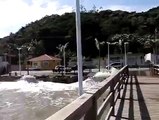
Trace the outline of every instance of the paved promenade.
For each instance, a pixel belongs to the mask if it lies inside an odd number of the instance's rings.
[[[116,106],[115,107],[115,115],[111,117],[111,120],[159,120],[159,77],[141,76],[137,76],[131,75],[133,76],[130,76],[128,81],[129,82],[125,83],[125,89],[123,89],[121,96],[121,97],[117,102]]]

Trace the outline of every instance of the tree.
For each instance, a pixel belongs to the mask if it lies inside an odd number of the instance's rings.
[[[147,35],[146,38],[146,40],[144,44],[144,48],[147,49],[152,50],[148,52],[151,52],[152,51],[154,55],[156,55],[158,51],[157,48],[159,45],[159,40],[156,36],[155,34],[155,36]],[[155,56],[154,62],[156,63],[157,62],[157,58]]]
[[[110,39],[115,35],[119,34],[124,42],[129,40],[131,52],[137,53],[138,52],[145,52],[144,49],[145,35],[154,35],[154,28],[159,28],[159,7],[154,8],[146,12],[137,13],[135,12],[129,12],[118,10],[114,11],[108,10],[102,10],[94,5],[91,11],[87,10],[81,5],[82,12],[81,13],[82,43],[82,52],[83,56],[90,57],[95,57],[98,55],[98,51],[95,49],[94,38],[98,38],[99,41],[107,41],[114,42]],[[44,53],[51,54],[55,54],[59,51],[55,48],[60,44],[64,44],[67,42],[69,42],[70,51],[76,53],[76,39],[75,18],[74,20],[75,15],[73,11],[72,13],[66,13],[62,15],[54,15],[46,16],[41,19],[34,22],[29,23],[25,26],[24,26],[15,33],[0,39],[0,44],[8,43],[17,44],[19,47],[25,43],[29,43],[32,39],[36,39],[39,45],[34,48],[33,52],[35,56]],[[115,51],[112,49],[116,49],[116,51],[119,51],[119,47],[118,49],[111,47],[111,51]],[[65,37],[69,35],[69,39]],[[119,42],[119,38],[118,40],[115,42]],[[128,35],[128,38],[125,37]],[[141,42],[139,42],[142,41],[142,45]]]
[[[63,45],[60,44],[57,48],[58,49],[59,49],[60,54],[63,54],[63,61],[64,71],[64,75],[66,71],[65,72],[66,62],[66,57],[65,50],[69,43],[68,42]],[[63,70],[62,73],[63,75]]]

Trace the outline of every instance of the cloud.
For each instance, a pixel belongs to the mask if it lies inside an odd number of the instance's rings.
[[[33,21],[40,19],[45,16],[47,15],[56,14],[62,14],[66,12],[71,12],[73,7],[65,5],[62,6],[58,1],[59,0],[0,0],[0,37],[3,37],[7,35],[11,32],[15,32],[23,26]]]
[[[32,0],[22,0],[29,5],[32,5]]]

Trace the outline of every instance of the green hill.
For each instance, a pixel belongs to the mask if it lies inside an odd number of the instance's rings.
[[[139,13],[133,12],[119,11],[104,10],[99,12],[97,11],[88,11],[90,12],[82,11],[81,14],[81,18],[82,40],[82,47],[83,47],[82,51],[84,56],[95,57],[98,55],[98,50],[96,49],[94,39],[97,38],[100,42],[103,41],[107,42],[108,41],[112,41],[112,37],[117,34],[119,35],[126,34],[130,37],[131,40],[134,40],[131,46],[137,44],[134,41],[141,37],[150,35],[153,39],[155,34],[155,29],[159,29],[159,7],[150,9],[146,12]],[[0,42],[1,52],[5,52],[8,51],[8,44],[12,49],[16,46],[21,46],[25,44],[28,45],[33,39],[40,43],[35,47],[34,45],[34,51],[31,53],[35,56],[44,53],[55,55],[59,53],[59,51],[57,48],[60,44],[64,45],[67,42],[69,42],[67,50],[70,54],[76,54],[76,40],[75,17],[75,13],[66,13],[62,15],[56,15],[46,16],[41,19],[34,22],[30,23],[23,27],[18,31],[16,33],[1,39]],[[139,50],[132,48],[130,52],[142,52],[144,48],[141,44]],[[104,50],[101,54],[102,56],[106,56],[106,44]],[[10,50],[13,52],[15,50]],[[133,37],[134,39],[132,39],[132,35]],[[114,50],[111,51],[114,52]]]

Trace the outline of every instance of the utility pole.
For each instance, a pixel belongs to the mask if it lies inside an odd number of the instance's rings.
[[[16,49],[18,49],[19,61],[19,75],[21,75],[21,55],[20,50],[23,48],[20,47],[18,48]]]
[[[110,47],[110,42],[107,42],[108,46],[108,71],[110,68],[109,69],[110,65],[109,67],[110,62],[110,51],[109,53],[110,50],[109,45]]]
[[[127,65],[127,48],[128,42],[125,42],[124,44],[125,56],[125,65]]]
[[[76,38],[77,52],[77,59],[78,71],[78,75],[79,89],[78,91],[80,96],[81,95],[83,94],[83,76],[82,65],[83,67],[82,62],[82,54],[81,39],[81,27],[80,12],[80,0],[76,0]]]

